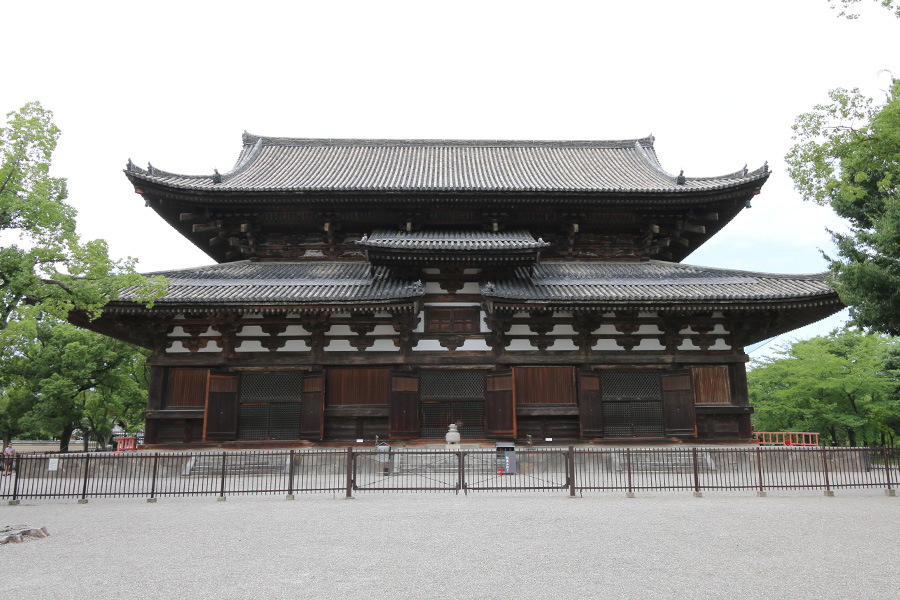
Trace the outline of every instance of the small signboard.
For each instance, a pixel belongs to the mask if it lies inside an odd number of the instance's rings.
[[[58,464],[59,458],[57,457],[53,457],[48,459],[48,471],[57,471],[58,469]]]
[[[516,468],[515,451],[511,450],[504,453],[505,463],[504,470],[505,474],[516,474]]]

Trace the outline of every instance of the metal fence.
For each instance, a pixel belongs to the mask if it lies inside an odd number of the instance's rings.
[[[565,493],[574,496],[585,492],[690,490],[696,493],[714,490],[825,490],[856,488],[882,488],[892,495],[900,479],[900,448],[753,447],[745,448],[690,447],[630,448],[573,447],[563,448],[517,448],[512,452],[481,448],[441,449],[393,449],[384,446],[377,448],[316,449],[260,451],[139,452],[123,454],[91,453],[56,455],[17,455],[11,474],[0,478],[0,497],[14,501],[38,498],[161,497],[176,496],[267,494],[331,493],[348,497],[369,492],[430,492],[539,491]]]

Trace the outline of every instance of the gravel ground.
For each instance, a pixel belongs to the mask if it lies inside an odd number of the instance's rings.
[[[772,494],[766,499],[743,493],[706,493],[702,499],[683,493],[645,493],[628,500],[621,494],[593,494],[577,499],[545,494],[371,494],[348,501],[333,496],[298,496],[294,502],[278,497],[229,497],[225,503],[209,498],[164,498],[154,505],[137,499],[98,499],[81,506],[72,501],[24,501],[20,506],[0,506],[0,524],[46,526],[51,537],[0,546],[0,589],[6,598],[24,599],[235,598],[483,598],[487,599],[594,598],[897,598],[898,587],[896,542],[900,533],[900,497],[886,497],[881,490],[851,490],[827,499],[820,492]]]

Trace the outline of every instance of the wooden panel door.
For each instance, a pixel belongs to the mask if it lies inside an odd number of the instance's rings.
[[[581,433],[582,438],[603,437],[603,421],[602,398],[600,380],[600,373],[593,371],[578,371],[578,397]]]
[[[696,424],[691,371],[664,373],[661,377],[662,398],[665,435],[678,436],[696,436]]]
[[[304,375],[302,383],[300,427],[300,438],[308,440],[323,440],[324,434],[325,374],[320,372]]]
[[[236,440],[237,430],[237,419],[239,380],[238,376],[223,374],[217,374],[211,372],[208,377],[203,432],[203,439],[212,441]]]
[[[485,433],[486,437],[515,439],[516,433],[514,379],[511,371],[496,373],[486,375],[485,422]]]
[[[389,438],[394,439],[411,439],[418,438],[420,434],[419,415],[419,378],[418,373],[398,371],[391,373],[391,380],[389,408]]]

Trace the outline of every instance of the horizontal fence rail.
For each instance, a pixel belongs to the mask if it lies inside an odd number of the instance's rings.
[[[658,491],[813,490],[884,488],[891,496],[900,481],[900,448],[837,448],[816,446],[727,448],[707,447],[611,448],[596,447],[530,448],[393,449],[384,445],[376,448],[314,449],[259,451],[230,451],[95,453],[42,455],[16,455],[11,474],[0,478],[0,497],[16,502],[20,499],[130,497],[218,496],[265,494],[329,493],[348,497],[369,492],[480,492],[537,491],[575,494],[610,491]]]

